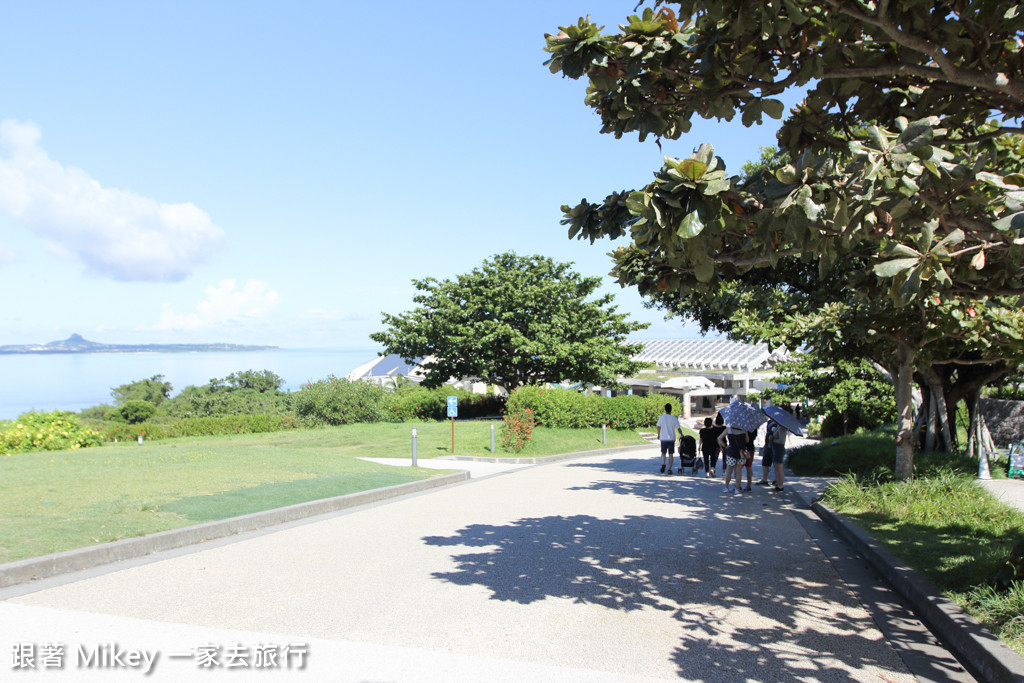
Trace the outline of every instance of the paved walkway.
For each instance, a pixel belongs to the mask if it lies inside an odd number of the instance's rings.
[[[1008,505],[1024,511],[1024,480],[1020,479],[991,479],[978,481],[998,499]]]
[[[872,619],[852,582],[836,571],[793,491],[778,495],[762,489],[739,495],[722,493],[722,480],[656,475],[657,449],[648,448],[532,467],[388,502],[0,592],[0,679],[7,679],[17,652],[35,655],[31,681],[110,681],[118,678],[96,663],[135,661],[110,655],[111,650],[139,650],[139,662],[119,680],[178,681],[193,678],[205,652],[217,652],[219,665],[202,672],[202,679],[249,680],[227,666],[277,655],[276,665],[257,678],[266,681],[646,681],[914,681],[914,677]],[[64,669],[43,669],[47,645],[62,646]]]

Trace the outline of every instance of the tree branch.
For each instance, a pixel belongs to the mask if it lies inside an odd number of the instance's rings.
[[[1005,94],[1019,103],[1024,104],[1024,82],[1017,80],[1010,80],[1005,73],[989,73],[985,74],[960,68],[946,55],[941,46],[919,36],[902,31],[880,12],[877,17],[845,7],[837,0],[825,0],[836,11],[860,22],[879,29],[895,42],[932,59],[946,80],[959,85]],[[887,6],[887,2],[882,5]]]

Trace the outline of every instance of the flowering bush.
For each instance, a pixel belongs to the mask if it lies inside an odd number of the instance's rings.
[[[520,410],[510,410],[503,416],[502,435],[502,449],[509,452],[519,453],[527,446],[532,437],[532,433],[535,425],[533,411],[528,408]]]
[[[117,442],[136,441],[140,435],[146,440],[153,440],[162,439],[168,436],[166,427],[150,423],[128,424],[118,423],[108,424],[102,432],[102,438],[108,442]]]
[[[19,452],[65,450],[100,445],[101,436],[91,429],[83,427],[73,413],[57,411],[51,412],[37,412],[33,411],[24,414],[0,431],[0,453],[9,454]]]

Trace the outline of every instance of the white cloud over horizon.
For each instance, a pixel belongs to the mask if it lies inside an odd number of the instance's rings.
[[[214,224],[206,213],[192,203],[164,204],[130,191],[103,187],[83,170],[54,161],[39,145],[41,130],[35,123],[4,119],[0,125],[0,213],[49,241],[47,247],[50,251],[81,262],[89,273],[122,281],[180,281],[197,265],[203,263],[224,238],[223,230]],[[0,260],[4,252],[0,245]]]
[[[144,329],[164,331],[189,331],[221,325],[226,325],[258,319],[266,315],[278,305],[280,297],[276,291],[269,289],[268,283],[253,279],[249,279],[242,289],[236,289],[237,283],[235,279],[225,279],[217,284],[205,288],[207,299],[198,304],[195,312],[183,315],[176,313],[166,304],[155,326]]]

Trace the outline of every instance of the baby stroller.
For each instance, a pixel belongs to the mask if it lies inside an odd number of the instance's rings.
[[[696,441],[694,437],[689,435],[684,435],[680,437],[679,448],[680,468],[678,473],[682,474],[685,468],[691,468],[691,474],[696,474],[698,470],[703,469],[703,460],[697,456],[696,447]]]

